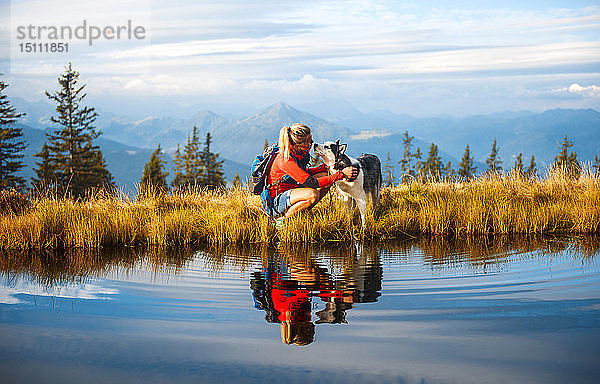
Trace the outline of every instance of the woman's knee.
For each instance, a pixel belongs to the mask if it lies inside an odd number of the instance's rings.
[[[290,200],[292,204],[299,202],[308,202],[312,204],[318,199],[319,193],[317,190],[309,188],[301,188],[297,189],[293,189],[290,195]]]
[[[308,196],[308,201],[312,204],[313,204],[319,200],[320,195],[319,191],[315,189],[311,189],[309,193],[307,194]]]

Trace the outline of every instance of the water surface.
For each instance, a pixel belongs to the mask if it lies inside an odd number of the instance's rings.
[[[381,383],[532,383],[597,382],[600,372],[600,285],[599,242],[597,238],[484,238],[464,240],[418,239],[375,245],[339,245],[320,248],[234,248],[187,250],[106,250],[94,253],[80,251],[58,254],[3,254],[0,263],[0,369],[3,383],[195,382],[242,383],[266,382]]]

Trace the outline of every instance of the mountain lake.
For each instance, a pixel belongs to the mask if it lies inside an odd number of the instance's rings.
[[[335,244],[320,246],[207,247],[202,249],[112,249],[50,253],[3,253],[0,274],[0,383],[310,383],[597,383],[600,371],[600,237],[489,237],[459,239],[421,238],[374,244]]]

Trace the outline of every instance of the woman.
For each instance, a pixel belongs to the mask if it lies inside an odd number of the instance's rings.
[[[277,228],[282,228],[285,219],[303,210],[310,209],[328,192],[330,185],[339,180],[356,177],[358,170],[350,165],[342,170],[330,175],[327,174],[327,169],[325,165],[313,168],[308,168],[310,157],[309,153],[313,142],[310,128],[303,124],[296,123],[282,128],[279,135],[279,151],[274,160],[267,179],[267,184],[269,188],[269,198],[273,200],[274,214]]]

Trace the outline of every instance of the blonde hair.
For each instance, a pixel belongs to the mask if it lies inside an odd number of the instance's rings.
[[[296,322],[282,321],[281,324],[281,334],[282,342],[289,345],[294,344],[300,346],[304,346],[314,342],[315,326],[312,322]]]
[[[299,123],[296,123],[290,126],[286,126],[281,129],[279,135],[279,152],[282,153],[285,160],[289,159],[290,150],[292,145],[295,145],[304,142],[311,133],[311,129],[307,126]]]

